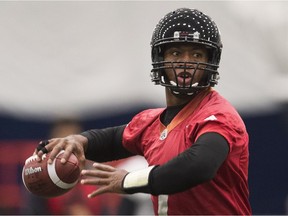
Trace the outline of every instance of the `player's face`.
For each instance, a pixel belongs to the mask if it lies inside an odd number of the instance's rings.
[[[206,48],[202,46],[197,45],[180,43],[179,44],[173,43],[175,44],[170,45],[165,49],[164,54],[164,61],[170,63],[164,63],[168,68],[165,69],[166,75],[170,83],[182,87],[197,86],[203,74],[205,68],[202,64],[197,65],[197,63],[208,63],[208,52]]]

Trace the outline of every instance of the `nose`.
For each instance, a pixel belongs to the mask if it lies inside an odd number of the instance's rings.
[[[191,54],[188,52],[184,52],[182,55],[182,61],[184,62],[188,62],[192,60]]]
[[[194,63],[193,65],[192,63],[194,59],[192,55],[190,54],[192,53],[187,52],[183,52],[185,53],[182,53],[180,61],[178,65],[180,67],[183,69],[185,69],[186,72],[192,72],[193,67]]]

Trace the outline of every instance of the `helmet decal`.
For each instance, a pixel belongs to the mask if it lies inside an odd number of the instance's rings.
[[[191,37],[195,40],[199,40],[200,36],[200,33],[197,31],[196,31],[192,33],[184,31],[175,31],[174,33],[174,37],[173,35],[174,39],[176,39],[182,37]]]

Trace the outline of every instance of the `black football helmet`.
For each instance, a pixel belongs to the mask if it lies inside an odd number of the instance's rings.
[[[219,77],[218,69],[221,55],[222,45],[219,29],[211,18],[198,10],[186,8],[180,8],[169,13],[162,18],[156,26],[153,33],[151,43],[152,53],[151,53],[153,69],[151,71],[151,80],[155,83],[170,88],[175,95],[191,95],[201,90],[217,84]],[[171,44],[172,43],[192,43],[207,47],[209,58],[208,63],[194,62],[183,62],[181,66],[179,66],[179,62],[165,62],[163,56],[166,45]],[[165,73],[165,69],[171,68],[174,69],[174,73],[176,77],[175,69],[180,67],[185,70],[189,70],[194,69],[194,71],[199,70],[203,72],[203,74],[200,82],[195,83],[192,77],[187,85],[187,82],[184,86],[178,85],[177,81],[173,82],[169,81]]]

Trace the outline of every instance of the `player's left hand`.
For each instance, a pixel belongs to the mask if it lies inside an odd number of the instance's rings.
[[[88,195],[88,198],[92,198],[98,195],[106,193],[121,193],[121,194],[125,193],[122,187],[122,182],[124,178],[128,173],[126,170],[120,169],[107,165],[98,163],[94,163],[93,165],[94,169],[88,170],[82,170],[81,174],[84,178],[81,180],[81,184],[88,185],[95,185],[99,186],[97,189]]]

